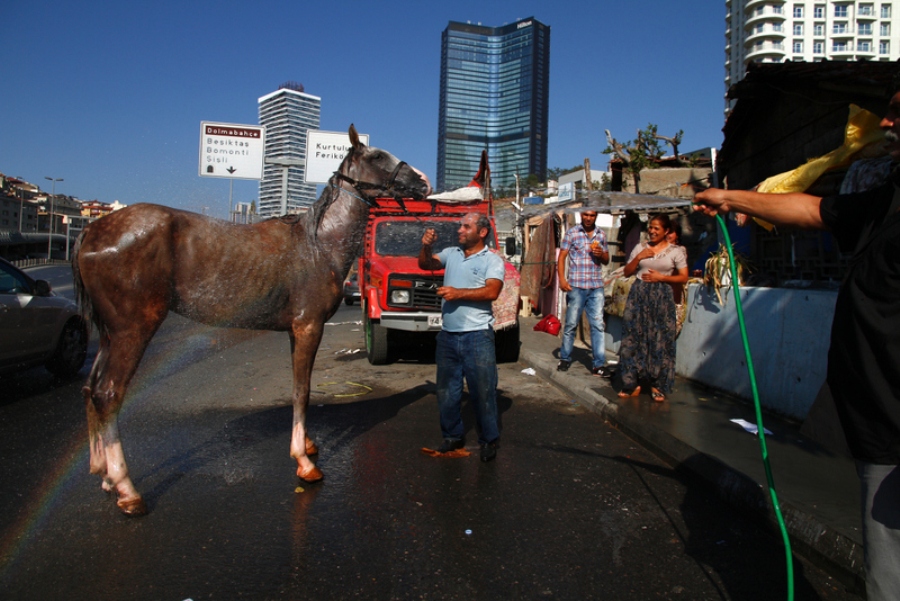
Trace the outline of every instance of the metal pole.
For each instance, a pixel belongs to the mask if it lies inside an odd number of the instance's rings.
[[[229,202],[229,213],[228,217],[229,221],[234,221],[233,210],[233,178],[230,178]]]
[[[282,187],[281,210],[281,215],[287,215],[287,205],[288,185],[289,167],[285,164],[282,169]]]
[[[48,255],[47,260],[49,261],[51,258],[52,247],[53,219],[53,197],[56,195],[53,192],[50,199],[50,205],[48,215]],[[54,189],[55,187],[55,181],[54,183]]]
[[[50,210],[48,214],[49,221],[48,246],[48,255],[47,260],[50,261],[52,254],[52,247],[53,221],[53,205],[55,194],[55,183],[58,181],[64,181],[63,178],[53,178],[45,176],[46,179],[52,182],[52,190],[50,200]]]
[[[515,180],[516,184],[516,194],[515,192],[516,199],[516,203],[520,205],[521,206],[520,196],[519,179],[519,175],[517,171],[514,175]]]

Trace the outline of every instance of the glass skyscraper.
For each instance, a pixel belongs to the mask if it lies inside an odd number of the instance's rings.
[[[483,149],[487,149],[491,167],[493,188],[513,188],[516,173],[523,179],[532,173],[543,180],[547,169],[547,152],[550,28],[531,17],[499,28],[451,21],[442,34],[439,120],[436,187],[438,191],[451,190],[468,184],[477,170]]]
[[[311,206],[316,201],[316,185],[305,183],[307,131],[320,129],[321,98],[304,93],[302,85],[295,83],[285,83],[277,90],[258,99],[259,124],[266,127],[264,172],[259,187],[259,203],[258,214],[263,217],[269,217],[298,212]],[[285,168],[287,172],[286,183],[284,176]]]

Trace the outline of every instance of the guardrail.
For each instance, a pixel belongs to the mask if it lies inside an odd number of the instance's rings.
[[[67,265],[71,262],[69,261],[58,259],[51,259],[40,258],[36,259],[26,259],[10,261],[10,262],[21,269],[41,265]]]

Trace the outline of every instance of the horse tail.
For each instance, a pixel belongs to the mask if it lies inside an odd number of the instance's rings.
[[[75,297],[80,313],[86,323],[94,323],[101,335],[105,331],[105,327],[100,318],[93,310],[92,302],[85,288],[80,268],[79,258],[82,242],[87,231],[85,228],[77,237],[74,245],[71,264],[73,275],[73,281]]]

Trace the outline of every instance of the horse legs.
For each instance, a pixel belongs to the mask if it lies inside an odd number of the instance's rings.
[[[117,419],[125,394],[127,386],[135,372],[146,347],[156,328],[149,331],[128,335],[101,336],[100,348],[91,371],[87,384],[82,390],[86,405],[90,451],[90,472],[101,476],[103,491],[116,494],[118,508],[128,516],[140,516],[147,513],[146,505],[134,486],[129,474],[120,438]]]
[[[82,390],[87,416],[90,459],[89,465],[91,474],[105,476],[107,468],[107,461],[105,451],[99,434],[100,418],[92,399],[92,391],[95,387],[100,364],[105,365],[108,353],[109,341],[106,336],[101,335],[99,349],[90,373],[88,381]],[[102,485],[105,490],[109,491],[107,482],[104,480]]]
[[[310,392],[310,381],[315,357],[324,329],[324,322],[308,319],[303,321],[295,320],[290,333],[293,371],[293,424],[290,454],[298,463],[297,476],[308,482],[320,481],[323,477],[322,473],[308,457],[318,452],[315,443],[308,437],[305,424]]]

